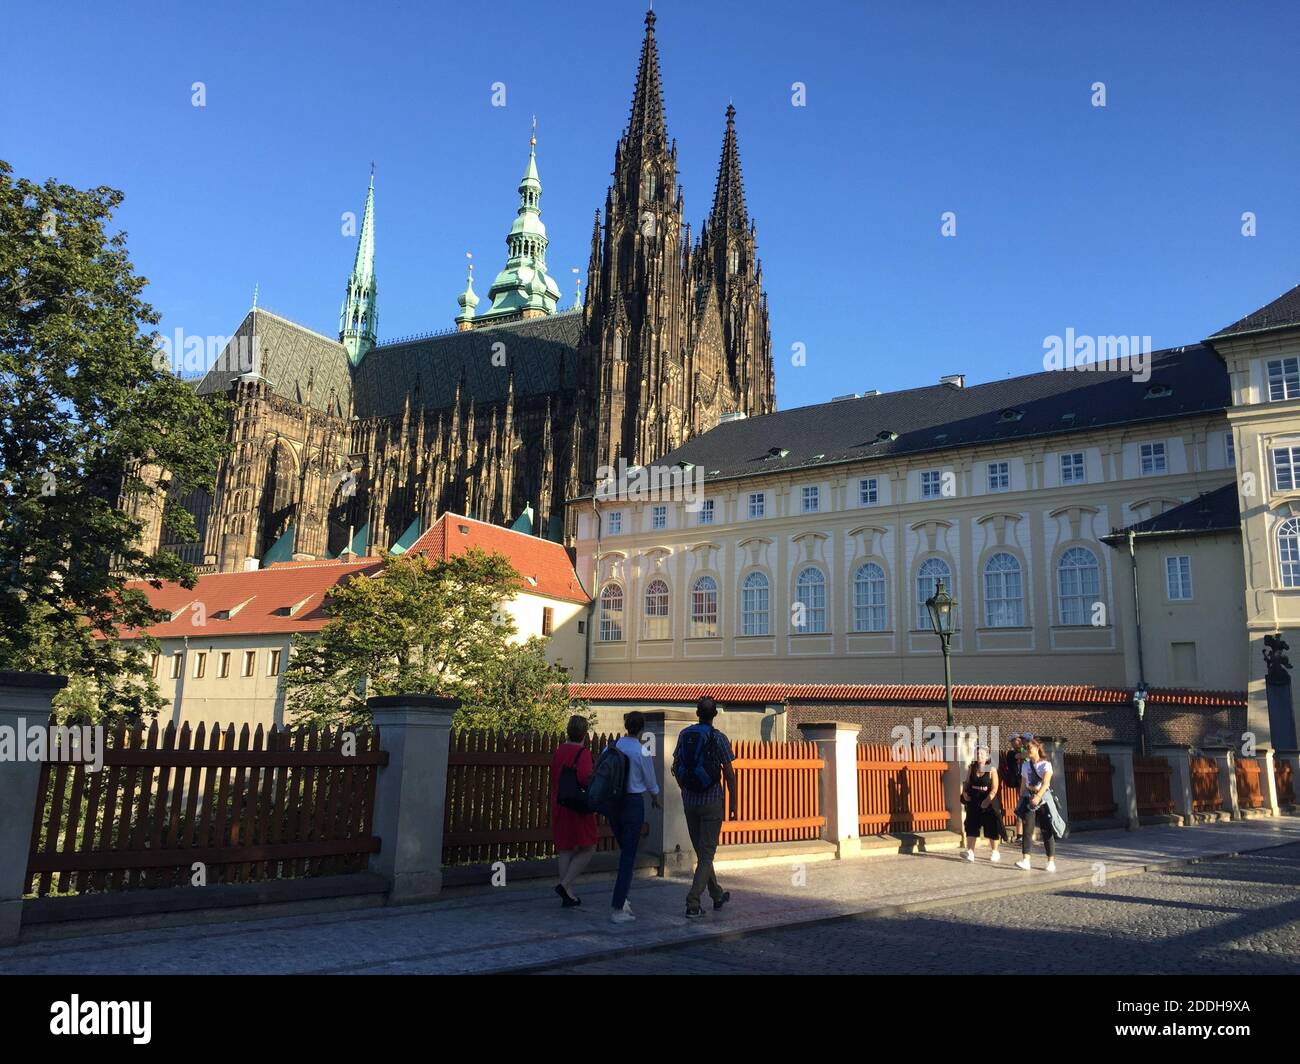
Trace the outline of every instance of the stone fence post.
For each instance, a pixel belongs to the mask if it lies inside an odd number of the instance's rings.
[[[1232,747],[1204,748],[1204,753],[1215,760],[1218,772],[1222,812],[1229,813],[1233,820],[1241,819],[1235,771],[1235,756]]]
[[[1070,823],[1067,785],[1065,739],[1042,738],[1045,755],[1053,767],[1050,789],[1056,800],[1061,814],[1066,823]]]
[[[961,795],[969,769],[974,757],[976,737],[966,730],[955,728],[945,730],[945,750],[947,762],[943,779],[945,803],[949,816],[949,830],[964,837],[964,808],[961,801]],[[995,756],[996,751],[990,751],[990,756]]]
[[[1288,764],[1291,769],[1291,775],[1293,796],[1290,804],[1294,805],[1300,802],[1300,751],[1292,750],[1279,750],[1274,754],[1277,760]],[[1278,795],[1280,803],[1283,796]]]
[[[1271,749],[1262,749],[1257,751],[1257,760],[1260,766],[1261,778],[1261,791],[1264,801],[1264,808],[1270,815],[1275,817],[1280,815],[1280,810],[1275,772],[1275,752]]]
[[[1135,780],[1134,747],[1130,744],[1111,741],[1099,741],[1094,744],[1098,752],[1107,756],[1112,767],[1112,788],[1116,809],[1116,816],[1130,831],[1140,827]]]
[[[693,877],[696,856],[688,832],[679,786],[671,776],[672,759],[679,735],[686,728],[698,722],[696,711],[684,709],[645,710],[645,729],[642,735],[643,748],[647,745],[654,760],[654,770],[661,790],[659,811],[647,805],[648,832],[647,849],[661,855],[661,873],[665,876]]]
[[[805,723],[798,725],[804,740],[815,743],[823,762],[821,797],[825,824],[822,838],[836,844],[838,858],[856,855],[860,850],[857,774],[857,743],[860,725],[833,721],[818,723]]]
[[[380,734],[380,748],[389,754],[389,764],[379,769],[372,830],[381,841],[380,852],[371,857],[370,869],[389,879],[389,904],[406,904],[432,900],[439,894],[442,882],[442,856],[451,722],[460,699],[411,694],[369,698],[367,703]]]
[[[0,760],[0,944],[17,943],[21,926],[27,867],[37,800],[41,764],[16,755],[27,747],[26,730],[33,726],[45,728],[50,717],[53,697],[68,683],[66,676],[0,671],[0,729],[10,744],[13,755]]]
[[[1190,760],[1190,747],[1182,744],[1160,744],[1152,747],[1153,756],[1167,760],[1171,768],[1170,786],[1171,798],[1174,808],[1174,813],[1181,817],[1184,825],[1192,824],[1194,810]]]

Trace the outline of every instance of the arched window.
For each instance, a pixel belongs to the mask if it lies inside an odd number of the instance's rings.
[[[885,575],[882,567],[874,563],[866,563],[858,568],[854,576],[853,587],[854,617],[854,630],[858,632],[877,632],[887,630],[888,625]]]
[[[660,579],[654,579],[647,585],[645,594],[643,638],[649,640],[670,638],[669,606],[669,591],[666,583]]]
[[[1278,554],[1281,583],[1284,588],[1300,588],[1300,518],[1292,517],[1281,523],[1278,530]]]
[[[988,627],[1019,627],[1024,625],[1024,610],[1022,572],[1019,561],[1009,553],[997,553],[989,558],[984,569],[985,622]]]
[[[693,586],[691,611],[692,625],[692,635],[699,637],[716,637],[718,633],[718,596],[716,579],[707,575],[699,578]]]
[[[770,634],[769,609],[769,580],[763,573],[755,571],[747,575],[742,584],[742,634],[748,636],[765,636]]]
[[[1100,597],[1100,575],[1098,559],[1089,549],[1081,547],[1075,547],[1065,551],[1058,563],[1057,569],[1059,598],[1059,619],[1061,625],[1087,625],[1090,621],[1092,606]]]
[[[917,629],[933,631],[933,623],[926,605],[927,600],[935,594],[937,583],[942,580],[947,591],[951,594],[953,589],[950,566],[943,560],[938,558],[929,558],[918,568],[916,578]]]
[[[796,601],[801,608],[794,614],[793,625],[796,632],[805,633],[826,633],[826,597],[825,578],[821,570],[814,566],[809,566],[799,573],[796,582]]]
[[[623,620],[624,598],[623,590],[619,584],[610,584],[603,589],[600,598],[600,614],[599,637],[602,642],[623,640]]]
[[[644,176],[643,188],[645,197],[648,201],[652,201],[656,198],[657,184],[656,175],[651,171],[647,171]]]

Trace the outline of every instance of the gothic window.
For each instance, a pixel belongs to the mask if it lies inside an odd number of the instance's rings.
[[[1062,555],[1057,567],[1059,598],[1059,620],[1062,625],[1084,625],[1089,623],[1092,605],[1100,596],[1100,568],[1096,557],[1088,548],[1076,547],[1068,550]]]
[[[624,599],[623,590],[619,584],[610,584],[601,592],[600,603],[600,619],[599,636],[601,642],[623,641],[623,611]]]
[[[692,635],[699,637],[716,637],[718,633],[718,596],[716,579],[707,575],[699,578],[693,586],[691,614],[692,622]]]
[[[801,633],[826,633],[826,598],[825,577],[821,570],[814,566],[809,566],[799,573],[796,583],[796,601],[801,608],[795,613],[793,628]]]
[[[995,554],[989,558],[984,568],[985,620],[988,627],[1018,627],[1024,624],[1022,577],[1020,563],[1013,555],[1004,552]]]
[[[732,248],[728,253],[728,274],[733,275],[739,272],[740,264],[740,254],[739,249]]]
[[[655,199],[657,190],[657,182],[656,175],[651,171],[647,171],[644,176],[643,186],[644,196],[647,201],[652,201]]]
[[[742,586],[742,636],[765,636],[769,634],[769,581],[763,573],[755,571],[750,573],[745,579]]]
[[[621,332],[616,330],[613,337],[612,351],[614,360],[621,362],[624,358],[623,336]]]
[[[670,636],[669,621],[669,590],[664,580],[657,579],[650,582],[645,591],[644,632],[643,639],[666,639]]]
[[[881,566],[875,563],[866,563],[859,568],[854,577],[853,591],[854,597],[854,630],[858,632],[877,632],[887,630],[888,625],[885,575]]]

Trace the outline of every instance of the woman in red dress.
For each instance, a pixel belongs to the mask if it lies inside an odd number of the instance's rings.
[[[585,788],[593,775],[593,760],[585,742],[588,729],[587,718],[575,715],[570,718],[567,727],[568,740],[557,747],[551,763],[551,820],[554,840],[557,850],[560,881],[555,888],[565,909],[580,905],[580,900],[572,891],[573,885],[589,864],[597,842],[596,817],[594,813],[580,813],[559,804],[557,798],[560,776],[565,769],[571,767],[576,771],[578,783]]]

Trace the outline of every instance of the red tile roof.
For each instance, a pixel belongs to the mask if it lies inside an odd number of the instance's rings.
[[[461,554],[473,548],[505,555],[521,575],[520,590],[586,605],[591,600],[579,581],[569,554],[563,545],[535,536],[450,513],[445,513],[408,548],[407,554],[420,553],[439,560]]]
[[[259,570],[201,575],[192,590],[170,582],[157,589],[142,581],[131,582],[128,586],[145,592],[153,606],[171,611],[174,619],[151,626],[148,633],[161,639],[166,637],[267,634],[319,631],[329,619],[322,607],[325,594],[343,580],[362,572],[372,575],[382,569],[382,562],[375,558],[358,561],[275,565]],[[201,602],[205,625],[194,624],[199,615],[191,606]],[[226,610],[237,610],[229,619],[217,616]],[[291,615],[276,612],[298,606]]]
[[[682,683],[570,683],[570,690],[575,698],[604,701],[693,702],[706,695],[721,703],[762,704],[797,702],[834,703],[859,702],[932,703],[944,700],[944,686],[937,684],[882,684]],[[1132,692],[1125,688],[1112,688],[1083,685],[984,685],[967,684],[953,686],[954,703],[1062,704],[1131,705]],[[1246,706],[1245,692],[1202,691],[1155,689],[1148,691],[1148,704],[1238,708]]]

